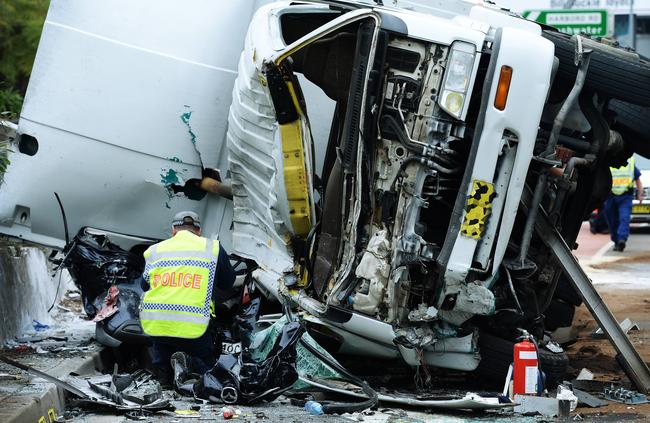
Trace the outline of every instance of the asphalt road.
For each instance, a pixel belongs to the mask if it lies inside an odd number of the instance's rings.
[[[625,251],[617,252],[612,250],[613,246],[608,234],[590,234],[588,223],[584,222],[577,241],[579,247],[574,253],[595,285],[610,284],[616,284],[619,288],[630,289],[646,288],[650,290],[650,226],[644,225],[633,225],[631,233]]]

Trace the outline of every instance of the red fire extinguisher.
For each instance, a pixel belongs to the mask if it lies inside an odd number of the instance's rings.
[[[513,385],[513,394],[537,394],[538,390],[538,386],[539,373],[537,349],[535,345],[531,340],[531,336],[525,332],[522,341],[514,345]]]

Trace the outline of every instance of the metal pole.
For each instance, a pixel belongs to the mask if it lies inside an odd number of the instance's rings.
[[[575,62],[578,67],[576,79],[572,88],[561,108],[555,118],[547,146],[540,157],[545,160],[553,160],[555,155],[555,150],[560,133],[564,123],[571,109],[578,99],[584,85],[590,62],[591,49],[583,50],[582,43],[582,39],[579,35],[574,37],[576,44],[576,53]],[[525,224],[522,237],[519,254],[517,259],[519,268],[523,269],[527,267],[531,268],[530,264],[526,264],[526,258],[530,244],[537,213],[538,207],[546,190],[547,176],[548,169],[542,169],[534,191],[532,211],[528,214]]]
[[[630,0],[630,5],[628,18],[629,22],[629,27],[628,32],[630,36],[630,41],[632,49],[636,49],[636,28],[635,24],[634,5],[634,0]]]

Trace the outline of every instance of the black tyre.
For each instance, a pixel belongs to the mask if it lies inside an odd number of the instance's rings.
[[[626,145],[633,151],[647,158],[650,158],[650,108],[628,103],[618,100],[611,100],[608,105],[608,109],[616,115],[611,128],[621,133]]]
[[[475,373],[486,380],[502,386],[505,380],[509,366],[513,361],[514,342],[510,341],[482,332],[479,337],[478,345],[481,356],[481,361]],[[569,362],[568,356],[564,353],[555,354],[543,349],[539,349],[539,356],[541,367],[546,376],[546,383],[547,387],[553,387],[563,381]]]
[[[650,106],[650,62],[644,58],[637,57],[623,49],[602,44],[589,40],[583,46],[593,50],[585,84],[585,88],[598,92],[605,96],[622,100],[634,104],[645,106]],[[544,29],[543,36],[553,42],[555,46],[555,55],[560,61],[557,77],[563,80],[572,82],[576,79],[577,69],[574,63],[575,43],[569,35]]]

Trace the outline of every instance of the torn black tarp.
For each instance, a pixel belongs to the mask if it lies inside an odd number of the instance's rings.
[[[296,369],[296,346],[305,331],[303,324],[292,322],[283,326],[282,331],[268,355],[262,360],[256,362],[246,350],[240,354],[225,354],[221,356],[216,364],[211,370],[200,376],[199,380],[193,385],[193,394],[200,398],[206,399],[214,402],[225,403],[253,404],[265,401],[271,401],[288,389],[298,380],[298,373]]]
[[[247,303],[241,306],[238,313],[235,317],[233,327],[232,329],[234,334],[242,343],[242,348],[248,348],[250,345],[257,327],[257,321],[261,302],[260,298],[254,298]]]
[[[101,301],[112,284],[123,281],[131,281],[141,277],[144,267],[144,260],[143,256],[124,250],[110,241],[106,235],[86,233],[82,230],[64,250],[65,258],[60,266],[67,268],[74,282],[80,288],[84,309],[87,315],[93,319],[99,310],[96,300],[101,296]]]

